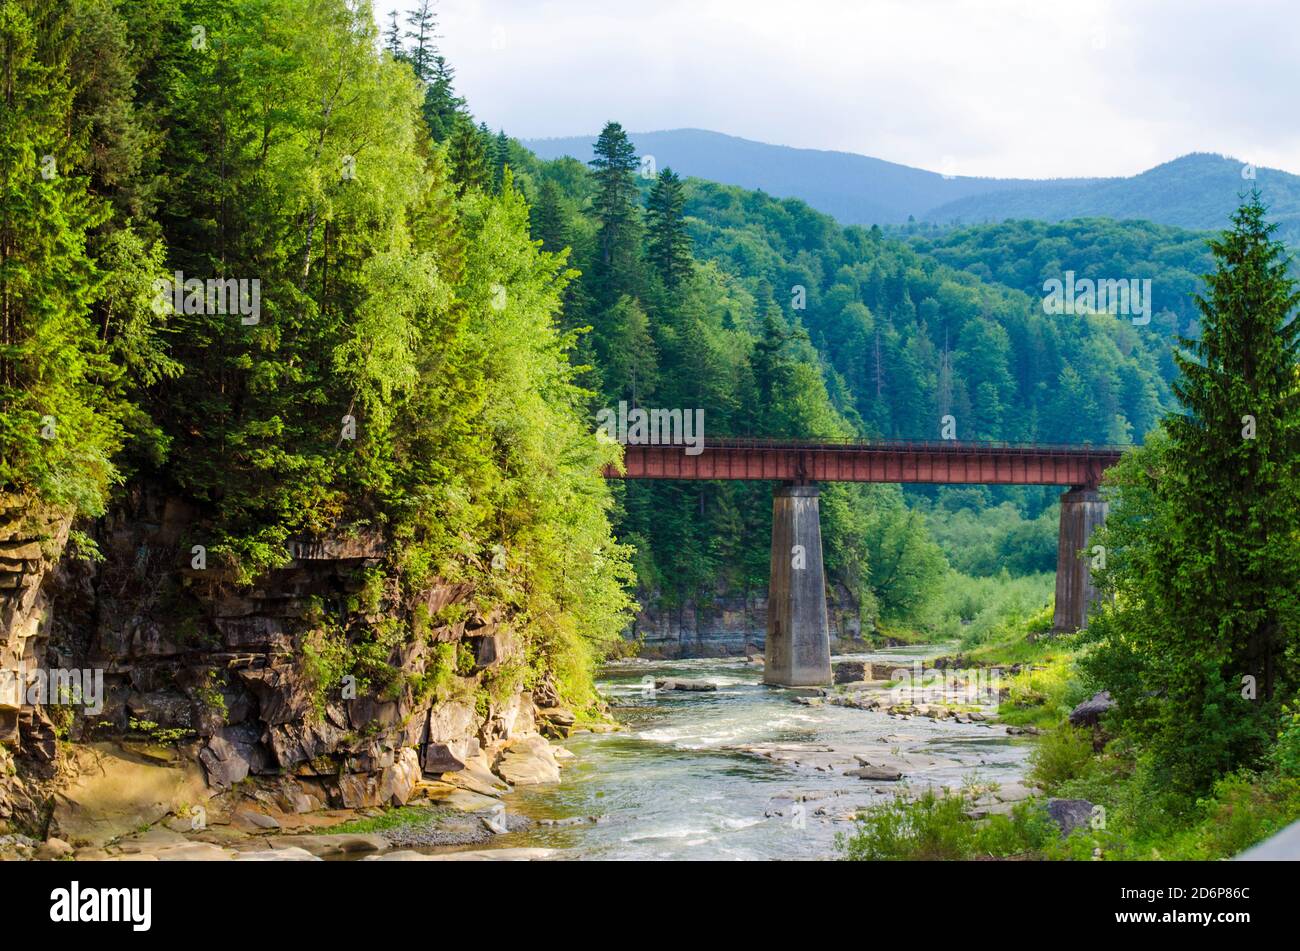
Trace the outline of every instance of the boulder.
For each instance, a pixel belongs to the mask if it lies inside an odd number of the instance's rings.
[[[858,682],[868,679],[868,664],[860,661],[844,661],[833,665],[834,684],[844,684]]]
[[[576,722],[576,718],[572,711],[559,707],[538,709],[536,715],[544,735],[553,738],[560,739],[567,738],[572,732]]]
[[[1090,726],[1095,726],[1099,723],[1101,716],[1115,706],[1109,691],[1103,691],[1076,706],[1069,715],[1069,722],[1075,727]]]
[[[669,691],[690,691],[705,692],[717,690],[717,684],[707,681],[687,680],[672,678],[655,680],[655,689]]]
[[[560,781],[560,769],[548,743],[543,737],[535,735],[512,742],[502,753],[496,765],[497,774],[514,785],[530,785],[556,782]]]
[[[886,767],[867,765],[855,769],[847,770],[844,775],[853,776],[863,780],[891,782],[901,780],[903,775],[900,771]]]
[[[487,767],[486,758],[480,755],[465,761],[465,769],[443,774],[442,781],[454,787],[480,795],[494,797],[499,796],[510,787]]]
[[[448,744],[431,742],[426,746],[422,763],[423,772],[432,775],[440,775],[446,772],[456,772],[465,769],[465,763],[455,755]]]
[[[1094,804],[1089,801],[1081,799],[1049,799],[1047,805],[1048,814],[1061,830],[1062,836],[1067,836],[1075,829],[1088,826],[1092,817]]]
[[[56,837],[52,837],[39,845],[35,850],[34,857],[38,860],[53,861],[69,857],[73,852],[72,846],[65,841]]]
[[[77,749],[75,766],[80,773],[54,799],[51,833],[71,842],[101,845],[117,837],[158,821],[168,814],[205,801],[209,796],[201,770],[196,764],[166,765],[131,756],[112,744],[95,742]]]
[[[266,770],[266,754],[258,739],[256,731],[251,725],[243,724],[235,726],[225,727],[210,737],[205,747],[199,752],[198,758],[205,770],[209,785],[219,789],[227,789],[246,778],[251,773],[260,773]]]
[[[390,844],[386,838],[377,834],[339,833],[285,835],[268,838],[267,842],[273,849],[300,848],[316,856],[335,856],[382,852],[390,849]]]

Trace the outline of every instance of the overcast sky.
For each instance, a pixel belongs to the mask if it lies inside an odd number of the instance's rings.
[[[438,4],[442,50],[457,71],[457,85],[477,118],[518,138],[593,134],[610,118],[634,132],[694,126],[776,144],[855,152],[949,174],[1037,177],[1132,174],[1191,151],[1222,152],[1259,165],[1300,172],[1300,3],[1292,0],[844,0],[443,0]],[[377,16],[409,8],[412,0],[375,0]]]

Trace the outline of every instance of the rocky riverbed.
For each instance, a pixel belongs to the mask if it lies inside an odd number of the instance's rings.
[[[55,804],[57,834],[44,843],[6,835],[0,849],[11,857],[92,860],[303,860],[660,859],[664,858],[811,859],[833,857],[836,833],[850,830],[853,817],[870,804],[930,786],[982,785],[972,818],[1003,812],[1035,793],[1022,781],[1031,739],[994,721],[995,702],[901,690],[898,675],[937,648],[903,648],[837,659],[837,685],[827,688],[780,689],[761,685],[761,660],[632,661],[607,669],[600,685],[623,727],[615,732],[578,732],[559,740],[531,732],[438,778],[415,778],[401,808],[303,809],[290,788],[264,783],[207,796],[198,769],[163,749],[97,744],[77,753],[88,762]]]

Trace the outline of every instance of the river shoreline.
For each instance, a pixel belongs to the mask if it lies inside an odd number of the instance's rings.
[[[243,813],[222,824],[196,826],[191,817],[175,816],[100,848],[67,850],[77,860],[228,859],[236,860],[723,859],[834,859],[836,834],[849,831],[858,812],[894,796],[931,788],[982,784],[973,816],[1004,812],[1032,794],[1023,782],[1030,743],[973,706],[900,701],[898,682],[870,678],[871,671],[907,672],[943,652],[943,645],[917,645],[834,657],[842,683],[830,688],[786,689],[762,685],[761,660],[714,658],[668,661],[631,659],[606,666],[598,683],[620,728],[611,732],[579,731],[553,743],[536,736],[520,749],[532,758],[514,785],[485,768],[468,768],[421,784],[410,804],[396,809],[328,812],[295,817],[293,826]]]

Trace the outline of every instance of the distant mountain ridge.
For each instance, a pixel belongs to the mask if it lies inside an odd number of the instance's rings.
[[[1082,217],[1139,219],[1203,231],[1224,227],[1241,194],[1253,185],[1259,187],[1284,240],[1300,244],[1300,176],[1266,167],[1247,171],[1240,160],[1207,153],[1191,153],[1131,177],[1032,180],[949,176],[858,154],[772,145],[705,130],[685,129],[629,134],[640,155],[654,155],[656,168],[671,167],[678,173],[801,200],[849,225],[901,224],[909,220],[971,224],[1017,219],[1056,221]],[[594,136],[525,140],[521,143],[545,160],[569,156],[585,161],[590,157]]]

